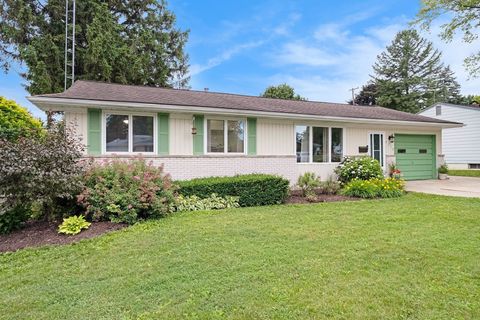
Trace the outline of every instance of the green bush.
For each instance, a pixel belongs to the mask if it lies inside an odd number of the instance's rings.
[[[123,222],[132,224],[142,219],[160,217],[168,214],[173,198],[173,190],[170,176],[163,173],[163,167],[156,167],[139,158],[131,161],[114,160],[94,165],[85,174],[84,189],[77,198],[78,203],[86,210],[86,214],[94,221],[103,220],[109,220],[113,222]]]
[[[360,157],[345,157],[344,159],[335,170],[339,181],[343,184],[347,183],[355,179],[362,180],[376,179],[381,179],[384,177],[382,167],[378,161],[370,157],[366,156]]]
[[[304,197],[309,196],[315,195],[315,189],[319,187],[321,185],[320,178],[315,173],[311,172],[306,172],[302,175],[300,175],[297,181],[297,186],[302,190],[302,194]]]
[[[449,170],[447,165],[445,164],[441,165],[438,169],[438,173],[441,174],[448,174]]]
[[[319,193],[323,194],[332,195],[336,194],[340,191],[341,187],[340,183],[339,182],[334,180],[331,178],[327,179],[329,180],[323,181],[321,182],[319,188]]]
[[[345,185],[341,193],[348,196],[363,198],[388,198],[399,197],[404,194],[404,184],[403,180],[392,178],[385,179],[380,179],[362,180],[356,179],[351,181]]]
[[[179,193],[184,196],[191,196],[195,195],[201,198],[207,198],[213,193],[217,194],[222,197],[229,196],[234,196],[239,197],[239,203],[241,207],[268,205],[279,204],[284,202],[288,196],[289,186],[289,181],[279,176],[263,174],[249,174],[247,175],[239,175],[231,177],[214,177],[194,179],[186,181],[181,181],[177,182],[179,187]]]
[[[22,107],[12,100],[8,100],[0,95],[0,139],[14,141],[20,137],[37,136],[43,133],[42,122],[38,119],[34,118],[28,110]]]
[[[20,228],[23,224],[25,222],[30,218],[30,212],[29,208],[25,208],[21,206],[17,206],[13,208],[3,207],[0,213],[0,234],[5,234]]]
[[[63,223],[59,226],[58,232],[61,233],[69,235],[75,235],[79,233],[84,229],[88,229],[91,224],[91,223],[86,221],[84,216],[80,215],[78,216],[73,216],[66,218],[63,219]]]
[[[190,211],[207,210],[218,209],[235,208],[239,207],[238,197],[229,196],[221,197],[213,193],[210,197],[206,198],[200,198],[196,195],[188,196],[179,195],[175,200],[172,206],[172,211]]]

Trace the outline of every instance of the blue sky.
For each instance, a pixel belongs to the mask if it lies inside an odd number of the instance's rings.
[[[344,102],[350,97],[349,88],[360,86],[367,81],[377,54],[381,52],[399,30],[406,28],[419,9],[419,0],[316,1],[312,0],[298,1],[279,0],[275,1],[216,1],[170,0],[169,7],[177,16],[177,26],[191,31],[186,50],[190,57],[191,88],[198,89],[208,88],[213,91],[258,95],[269,85],[287,83],[293,86],[299,94],[313,100],[336,102]],[[455,72],[465,94],[479,93],[480,79],[469,80],[462,64],[464,57],[480,48],[479,44],[463,44],[458,36],[450,43],[441,42],[436,35],[442,22],[438,20],[430,33],[424,33],[443,53],[444,62],[450,65]],[[23,80],[16,73],[21,67],[17,67],[7,74],[0,74],[0,94],[17,101],[31,110],[34,115],[41,117],[42,113],[25,99],[28,94],[22,87]]]

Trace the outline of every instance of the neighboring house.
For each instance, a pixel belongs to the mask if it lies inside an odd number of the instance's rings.
[[[442,147],[446,162],[451,169],[480,169],[480,106],[474,106],[457,105],[444,103],[439,103],[428,108],[420,112],[419,114],[437,119],[463,123],[463,127],[452,128],[444,130],[442,136]]]
[[[189,179],[195,177],[242,174],[255,172],[280,174],[294,183],[299,175],[308,171],[315,172],[327,180],[344,156],[370,155],[379,160],[386,171],[389,163],[396,162],[407,179],[436,179],[438,165],[442,163],[441,137],[443,128],[458,127],[462,124],[371,106],[355,106],[343,104],[275,99],[220,93],[101,83],[88,81],[78,81],[64,93],[39,95],[27,98],[44,111],[63,111],[68,124],[74,126],[87,147],[87,154],[100,159],[117,156],[125,159],[139,154],[159,165],[164,164],[165,170],[175,179]]]

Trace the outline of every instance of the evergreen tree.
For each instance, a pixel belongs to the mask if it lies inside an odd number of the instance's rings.
[[[363,85],[361,90],[360,91],[356,96],[355,94],[355,105],[371,106],[377,104],[377,87],[375,83],[374,82],[370,82],[365,85]],[[352,105],[352,100],[351,100],[347,102]]]
[[[169,87],[185,87],[188,83],[188,57],[183,51],[189,33],[175,28],[175,15],[167,9],[165,0],[83,0],[76,2],[75,65],[76,79],[88,79],[119,83]],[[26,89],[32,94],[59,92],[64,90],[64,66],[65,0],[2,0],[0,4],[0,67],[8,71],[12,63],[23,63],[27,68],[22,75],[27,81]]]
[[[416,30],[405,30],[398,33],[392,43],[378,57],[373,67],[374,73],[372,77],[377,87],[377,103],[385,107],[408,112],[415,113],[423,108],[441,100],[447,100],[459,96],[459,86],[451,70],[441,62],[441,54],[430,41],[421,37]]]
[[[299,96],[301,95],[296,94],[294,88],[286,84],[279,84],[281,85],[274,86],[270,86],[266,88],[263,94],[261,94],[261,97],[272,98],[284,99],[291,100],[306,100],[306,98]]]

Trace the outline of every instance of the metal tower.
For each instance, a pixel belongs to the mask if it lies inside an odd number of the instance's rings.
[[[65,45],[64,86],[64,90],[65,90],[74,83],[75,79],[75,15],[76,5],[75,0],[65,0]]]

